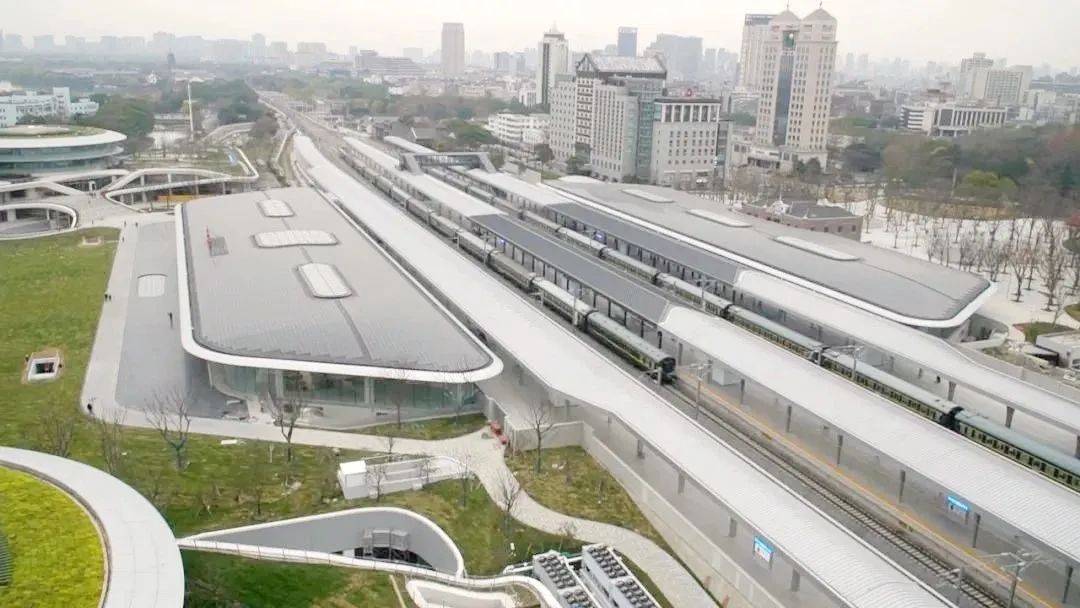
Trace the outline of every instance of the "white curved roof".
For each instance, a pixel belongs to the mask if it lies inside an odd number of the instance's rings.
[[[893,354],[930,369],[972,390],[1014,406],[1017,410],[1080,435],[1080,404],[982,365],[965,356],[960,350],[941,339],[834,300],[815,294],[785,281],[758,272],[742,271],[737,280],[736,287],[772,303],[782,303],[790,312],[850,336],[860,343]]]
[[[108,581],[102,608],[182,608],[184,601],[184,573],[179,550],[171,530],[155,507],[130,486],[99,469],[71,460],[39,452],[5,447],[0,447],[0,465],[23,470],[56,484],[77,499],[93,516],[105,541]]]
[[[27,136],[19,135],[5,136],[0,129],[0,149],[33,149],[71,147],[119,143],[124,141],[128,138],[120,133],[102,129],[95,129],[96,132],[86,134]]]
[[[984,448],[962,436],[911,413],[904,408],[730,323],[686,308],[672,309],[660,328],[691,343],[714,359],[757,383],[765,385],[781,397],[800,406],[844,432],[971,503],[1075,562],[1080,559],[1080,495]],[[783,370],[783,380],[778,382],[777,370]]]
[[[307,137],[296,137],[294,151],[311,166],[311,177],[341,200],[343,205],[456,305],[544,383],[555,390],[616,414],[636,433],[677,464],[689,476],[762,533],[808,577],[819,582],[850,607],[895,608],[943,607],[951,604],[752,463],[714,437],[568,331],[566,326],[548,317],[506,285],[480,269],[477,265],[325,159]]]

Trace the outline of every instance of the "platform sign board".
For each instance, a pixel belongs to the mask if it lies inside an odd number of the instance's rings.
[[[954,520],[966,523],[970,512],[970,506],[966,503],[957,498],[950,495],[946,495],[945,507],[948,514]]]
[[[771,566],[771,562],[773,554],[773,549],[769,543],[764,539],[758,536],[754,536],[753,545],[754,556],[766,564]]]

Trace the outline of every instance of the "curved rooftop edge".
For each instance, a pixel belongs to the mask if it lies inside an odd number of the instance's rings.
[[[444,573],[459,577],[465,576],[465,561],[460,549],[449,535],[429,518],[410,510],[396,507],[363,507],[286,519],[196,534],[180,540],[181,544],[188,541],[204,541],[227,542],[219,540],[219,537],[248,533],[294,525],[330,520],[368,516],[388,515],[409,520],[418,525],[429,530],[450,550],[453,560],[452,572]]]
[[[184,601],[184,573],[179,548],[172,532],[156,508],[135,490],[118,479],[96,468],[71,460],[48,454],[14,448],[0,447],[0,465],[24,471],[49,481],[62,488],[82,504],[96,521],[106,545],[107,583],[101,608],[182,608]]]
[[[479,340],[422,285],[418,282],[391,256],[384,256],[385,260],[419,290],[432,306],[436,307],[449,322],[455,325],[487,358],[487,364],[474,369],[458,371],[439,371],[385,366],[338,363],[291,358],[263,357],[230,353],[208,347],[197,338],[194,326],[186,249],[187,236],[184,224],[184,213],[177,213],[175,219],[177,258],[177,276],[179,295],[179,319],[181,343],[185,351],[199,359],[225,365],[351,376],[361,376],[394,380],[458,384],[483,381],[497,376],[503,371],[502,360]],[[344,220],[370,242],[370,237],[348,217],[343,214]]]
[[[40,232],[8,236],[0,236],[0,240],[17,240],[49,236],[53,236],[70,232],[77,230],[81,228],[78,224],[80,217],[77,211],[71,207],[61,204],[43,201],[35,201],[33,202],[6,203],[0,204],[0,211],[15,211],[25,209],[46,209],[63,213],[69,215],[72,219],[70,227],[60,230],[52,230]]]
[[[853,608],[940,608],[951,605],[943,597],[759,467],[652,392],[634,376],[610,362],[557,321],[539,311],[533,303],[475,265],[472,261],[327,160],[307,137],[297,137],[294,150],[310,167],[311,178],[334,194],[374,232],[392,242],[395,252],[416,268],[432,269],[426,277],[470,318],[482,320],[485,331],[538,379],[552,390],[619,417],[626,427],[681,469],[687,477],[744,521],[766,535],[776,548],[840,602]]]
[[[580,178],[572,180],[564,178],[536,186],[563,195],[568,203],[575,203],[624,221],[644,229],[728,260],[746,268],[774,276],[880,316],[907,325],[928,328],[950,328],[958,326],[976,312],[994,293],[994,284],[984,279],[978,282],[981,287],[974,289],[965,299],[966,303],[940,316],[909,314],[851,294],[847,292],[754,259],[732,248],[704,240],[680,228],[663,225],[655,218],[639,216],[610,202],[605,202],[584,188],[614,186],[590,179]],[[838,238],[833,245],[838,249],[861,248],[866,253],[919,267],[926,267],[927,262],[885,249],[859,243],[847,243]],[[792,228],[769,224],[768,229],[810,241],[828,236]],[[738,216],[739,220],[754,226],[762,225],[760,220],[747,216]],[[866,256],[852,253],[863,263]],[[821,264],[827,261],[816,256]],[[771,241],[762,236],[762,242]],[[679,193],[688,197],[693,195]]]
[[[36,149],[86,146],[121,143],[127,139],[124,134],[104,129],[92,128],[93,132],[89,132],[91,128],[85,127],[80,127],[76,129],[64,129],[72,132],[68,134],[44,133],[40,135],[35,135],[25,129],[17,134],[7,134],[5,129],[0,129],[0,149]],[[77,130],[85,130],[85,133],[78,133]]]

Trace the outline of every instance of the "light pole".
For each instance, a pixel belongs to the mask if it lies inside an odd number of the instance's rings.
[[[696,281],[696,284],[701,288],[700,301],[700,307],[702,311],[706,311],[706,299],[705,301],[706,288],[712,284],[714,280],[705,278],[701,278]]]
[[[694,419],[698,419],[700,413],[701,397],[701,391],[704,374],[712,369],[712,361],[707,361],[707,362],[692,364],[687,367],[696,372],[697,382]]]
[[[858,355],[860,353],[864,350],[865,346],[857,344],[851,344],[825,348],[824,351],[845,352],[849,354],[852,358],[852,370],[851,375],[852,381],[856,379]],[[823,351],[822,356],[825,355]]]

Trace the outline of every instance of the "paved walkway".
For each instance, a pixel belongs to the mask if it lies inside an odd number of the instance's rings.
[[[124,408],[117,403],[116,396],[125,327],[139,234],[130,218],[126,227],[121,218],[111,218],[122,231],[107,289],[112,299],[104,303],[81,396],[81,404],[94,403],[94,416],[108,418],[121,414],[127,426],[153,428],[143,411]],[[716,604],[686,569],[672,556],[650,540],[634,532],[615,526],[567,516],[545,508],[523,493],[515,507],[513,516],[522,523],[558,535],[569,525],[573,526],[577,538],[586,542],[610,545],[645,571],[674,606],[703,607]],[[504,479],[514,480],[503,459],[503,445],[484,433],[480,431],[461,437],[437,442],[403,439],[395,439],[394,452],[445,456],[464,461],[475,474],[497,505]],[[190,432],[233,438],[279,442],[284,441],[277,428],[265,422],[258,423],[208,418],[193,418]],[[294,444],[379,452],[386,452],[387,440],[383,437],[314,429],[296,429],[293,440]],[[174,221],[171,215],[160,213],[137,216],[140,223]]]

